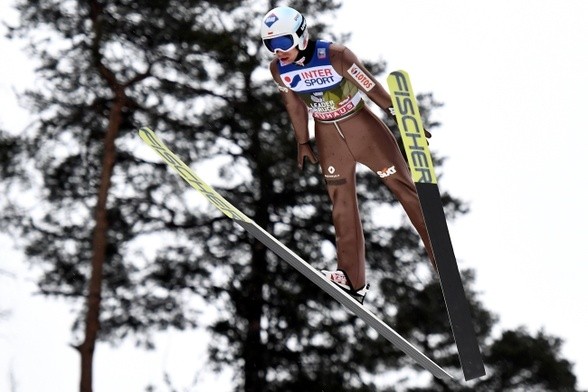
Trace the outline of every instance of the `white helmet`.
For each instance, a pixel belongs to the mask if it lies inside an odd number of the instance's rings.
[[[292,8],[284,6],[280,6],[269,11],[263,18],[261,29],[261,38],[267,49],[274,53],[278,50],[287,51],[292,49],[297,46],[299,50],[304,50],[308,43],[309,36],[306,21],[302,14]]]

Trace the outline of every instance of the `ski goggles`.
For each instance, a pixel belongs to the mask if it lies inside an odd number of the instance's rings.
[[[278,50],[286,52],[294,48],[298,43],[295,39],[294,35],[290,34],[271,38],[263,39],[263,42],[266,48],[271,52],[275,54]]]

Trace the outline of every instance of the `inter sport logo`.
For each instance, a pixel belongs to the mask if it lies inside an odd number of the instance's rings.
[[[288,83],[289,87],[291,88],[295,88],[300,82],[302,80],[300,75],[298,74],[296,74],[292,79],[290,76],[286,76],[284,79],[285,82]]]

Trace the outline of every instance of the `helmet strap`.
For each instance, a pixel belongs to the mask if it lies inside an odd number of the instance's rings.
[[[299,50],[298,54],[295,61],[296,62],[303,60],[302,63],[305,65],[309,63],[312,59],[312,57],[316,47],[316,41],[311,39],[309,39],[306,48],[303,50]]]

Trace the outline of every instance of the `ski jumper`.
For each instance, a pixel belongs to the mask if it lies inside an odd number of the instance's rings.
[[[360,288],[366,284],[365,267],[365,245],[356,192],[356,163],[361,163],[377,174],[398,199],[423,241],[431,262],[435,266],[434,258],[415,187],[408,168],[394,136],[388,128],[366,105],[362,97],[363,93],[385,111],[391,106],[390,96],[351,51],[344,46],[323,41],[311,41],[305,57],[293,64],[283,65],[275,58],[269,66],[280,91],[295,132],[297,143],[302,144],[309,142],[308,111],[313,115],[315,126],[315,139],[318,152],[318,159],[332,204],[332,217],[335,230],[338,268],[346,272],[353,288]]]

